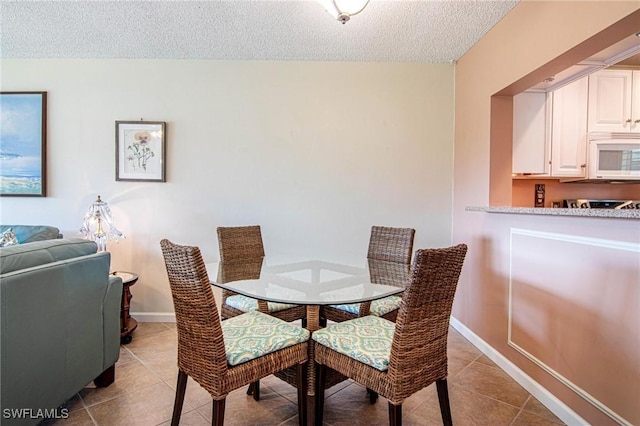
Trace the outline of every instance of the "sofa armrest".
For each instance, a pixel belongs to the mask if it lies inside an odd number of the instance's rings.
[[[103,305],[104,306],[103,313],[104,335],[105,357],[103,366],[105,370],[118,360],[120,347],[120,334],[121,326],[120,322],[121,310],[121,304],[123,289],[123,282],[120,277],[113,275],[109,275],[109,282],[105,294]],[[114,331],[114,324],[118,324]]]

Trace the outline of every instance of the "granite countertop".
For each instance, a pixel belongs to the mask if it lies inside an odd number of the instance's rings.
[[[636,209],[627,209],[623,210],[611,209],[587,209],[565,208],[540,208],[526,207],[472,206],[467,206],[466,211],[475,211],[491,213],[522,214],[537,215],[560,216],[596,217],[630,219],[640,219],[640,210]]]

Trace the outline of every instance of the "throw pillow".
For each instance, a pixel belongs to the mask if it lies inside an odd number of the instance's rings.
[[[0,247],[5,247],[19,244],[19,242],[12,228],[10,228],[6,230],[1,234],[0,235]]]

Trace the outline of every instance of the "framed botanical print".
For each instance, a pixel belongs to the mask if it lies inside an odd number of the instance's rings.
[[[126,121],[116,121],[116,181],[149,181],[166,182],[165,173],[166,165],[165,161],[166,149],[166,122]]]
[[[0,196],[46,196],[46,130],[47,92],[0,92]]]

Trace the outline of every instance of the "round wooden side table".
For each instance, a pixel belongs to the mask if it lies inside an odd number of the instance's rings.
[[[132,333],[137,327],[137,321],[130,316],[130,303],[132,296],[129,288],[137,282],[138,278],[137,274],[131,272],[121,271],[116,271],[111,274],[121,278],[123,282],[123,289],[121,303],[121,315],[120,319],[121,331],[120,336],[121,340],[121,344],[129,344],[132,340]]]

